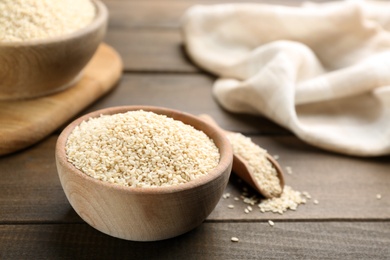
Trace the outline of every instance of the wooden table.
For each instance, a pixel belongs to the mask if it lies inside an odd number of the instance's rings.
[[[232,195],[229,199],[222,199],[210,216],[200,227],[179,237],[157,242],[135,242],[122,240],[100,233],[84,222],[70,206],[61,187],[57,174],[54,157],[55,144],[61,129],[30,148],[0,158],[0,259],[76,259],[117,258],[140,259],[368,259],[390,259],[390,157],[360,159],[326,152],[303,143],[288,131],[261,117],[232,114],[224,111],[211,96],[212,83],[216,79],[193,65],[184,53],[179,28],[180,17],[187,8],[197,3],[221,3],[221,0],[204,1],[186,0],[106,0],[110,13],[110,25],[105,41],[116,49],[122,56],[125,68],[122,79],[113,91],[80,114],[111,106],[140,104],[169,107],[195,114],[207,113],[214,117],[223,128],[244,133],[271,153],[280,157],[279,161],[283,168],[291,167],[293,174],[285,174],[287,184],[300,191],[308,191],[313,197],[307,204],[285,214],[261,213],[257,208],[249,214],[244,214],[245,204],[232,198],[241,194],[242,186],[233,175],[226,191]],[[300,1],[278,0],[272,3],[296,4]],[[232,236],[239,237],[239,243],[230,242]],[[274,220],[275,226],[271,227],[267,220]],[[312,199],[318,199],[319,205],[314,204]],[[229,204],[235,205],[235,209],[228,209]],[[382,198],[377,200],[377,194],[381,194]]]

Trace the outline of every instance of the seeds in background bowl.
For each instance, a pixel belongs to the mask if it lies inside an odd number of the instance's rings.
[[[153,187],[174,185],[185,183],[207,174],[218,165],[220,157],[219,150],[211,139],[204,133],[187,124],[164,115],[139,110],[111,115],[104,115],[84,121],[71,132],[66,143],[66,152],[68,161],[81,171],[96,179],[126,186],[137,187]]]
[[[71,33],[86,26],[92,21],[95,16],[95,8],[93,4],[90,0],[12,0],[2,0],[0,3],[0,41],[5,42],[18,42],[30,40],[45,39]]]

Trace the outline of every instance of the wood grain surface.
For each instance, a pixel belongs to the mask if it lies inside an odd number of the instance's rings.
[[[299,206],[297,211],[289,211],[284,214],[260,213],[256,207],[249,215],[244,213],[245,203],[233,199],[242,193],[244,184],[239,182],[235,174],[232,175],[225,191],[231,194],[230,199],[221,199],[215,209],[201,226],[184,235],[163,241],[143,243],[126,241],[105,235],[86,224],[70,206],[62,189],[56,169],[54,151],[58,135],[66,123],[58,128],[50,135],[26,149],[0,157],[0,259],[100,259],[117,258],[142,259],[390,259],[390,156],[365,159],[330,153],[307,145],[285,129],[260,116],[234,114],[222,109],[212,96],[212,87],[215,77],[202,71],[189,61],[183,49],[179,28],[180,16],[185,9],[197,3],[212,4],[226,2],[221,0],[105,0],[110,13],[109,27],[105,41],[118,52],[124,62],[124,74],[117,87],[90,105],[78,111],[70,120],[89,112],[108,107],[123,105],[148,105],[168,107],[197,115],[205,113],[211,115],[223,129],[238,132],[242,132],[273,155],[278,155],[282,168],[291,167],[292,174],[285,173],[285,182],[296,190],[309,192],[313,198],[305,205]],[[255,2],[297,5],[303,2],[299,0],[254,1]],[[238,243],[230,242],[232,235],[240,238]],[[266,222],[271,219],[276,223],[273,228]],[[318,199],[318,205],[313,203],[313,199]],[[235,205],[233,209],[227,207],[231,204]],[[379,193],[382,199],[376,199]]]
[[[176,238],[157,242],[143,243],[120,240],[100,233],[86,224],[4,225],[0,225],[0,244],[8,250],[0,251],[0,259],[23,259],[27,256],[33,259],[155,259],[163,260],[180,259],[214,259],[218,260],[255,259],[351,259],[387,259],[390,254],[390,222],[355,222],[349,223],[337,222],[293,222],[285,223],[275,222],[275,227],[270,227],[267,222],[245,223],[205,223],[197,229]],[[233,244],[230,240],[233,236],[239,238],[239,242]]]
[[[98,49],[96,53],[85,69],[82,77],[78,83],[70,88],[55,94],[33,99],[9,101],[0,101],[0,155],[11,153],[29,146],[44,138],[73,117],[83,109],[95,101],[113,88],[120,77],[122,72],[122,62],[120,57],[115,50],[103,43]]]

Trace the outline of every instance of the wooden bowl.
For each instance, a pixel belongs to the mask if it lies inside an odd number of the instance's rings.
[[[222,195],[227,184],[231,171],[233,154],[229,141],[219,129],[189,114],[165,108],[142,106],[126,106],[103,109],[83,116],[73,122],[63,130],[57,141],[56,150],[56,160],[59,177],[64,191],[71,205],[81,218],[93,227],[102,232],[115,237],[136,241],[152,241],[170,238],[188,232],[202,223],[215,207]],[[205,133],[214,141],[220,152],[220,161],[216,168],[209,173],[187,183],[172,186],[135,188],[116,185],[92,178],[74,167],[67,159],[65,151],[65,145],[68,137],[74,128],[84,120],[104,114],[108,115],[141,109],[170,117],[188,124]]]
[[[105,35],[108,17],[108,11],[104,4],[97,0],[92,1],[96,7],[96,17],[89,25],[73,33],[67,35],[40,40],[35,40],[19,42],[0,42],[0,100],[24,99],[38,97],[54,93],[65,89],[75,84],[81,76],[82,71],[85,66],[92,57]]]

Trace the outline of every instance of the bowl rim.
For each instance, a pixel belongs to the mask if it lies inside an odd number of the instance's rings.
[[[40,45],[47,44],[52,44],[65,41],[71,39],[78,38],[89,33],[98,29],[103,24],[107,22],[109,14],[108,15],[108,10],[105,4],[99,0],[90,0],[95,7],[96,12],[95,16],[91,22],[85,26],[73,32],[67,34],[41,39],[35,39],[23,41],[16,41],[4,42],[0,41],[0,47],[10,47],[8,48],[16,47],[14,48],[21,47],[27,47]]]
[[[57,163],[57,170],[60,174],[58,167],[59,162],[66,169],[67,173],[62,174],[75,174],[81,178],[105,189],[111,189],[133,194],[156,195],[176,193],[205,185],[223,176],[224,172],[232,167],[233,159],[233,151],[230,143],[226,136],[221,130],[197,117],[188,113],[164,107],[137,105],[130,105],[128,106],[118,106],[101,109],[84,115],[76,119],[72,122],[62,131],[57,140],[55,152]],[[181,121],[180,117],[195,121],[200,125],[194,128],[203,131],[202,129],[208,129],[209,134],[205,133],[213,140],[219,150],[220,156],[220,160],[217,166],[207,174],[188,182],[176,185],[153,187],[131,187],[118,185],[95,179],[75,167],[72,163],[68,162],[65,150],[65,145],[68,137],[75,127],[85,120],[102,115],[110,115],[118,113],[124,113],[128,111],[134,111],[139,110],[149,111],[169,116],[174,115],[175,119]],[[215,142],[215,138],[219,138],[222,141],[220,146]]]

